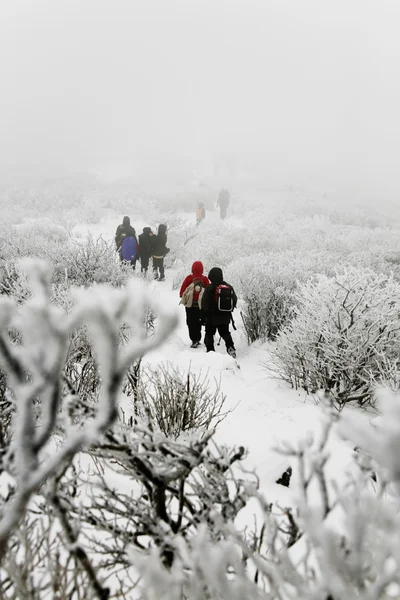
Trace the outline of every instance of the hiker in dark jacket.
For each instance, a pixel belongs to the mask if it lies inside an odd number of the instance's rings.
[[[217,287],[222,284],[230,288],[232,295],[233,307],[236,307],[237,301],[237,297],[231,285],[226,283],[223,279],[223,274],[221,268],[215,267],[209,271],[208,277],[211,283],[205,290],[202,299],[201,306],[203,319],[205,323],[205,343],[207,352],[214,351],[214,336],[217,331],[226,344],[226,350],[232,357],[236,358],[236,352],[231,334],[229,328],[230,321],[232,320],[232,315],[230,311],[222,311],[218,309],[216,294]]]
[[[166,233],[167,227],[165,224],[160,224],[158,228],[158,234],[152,237],[152,255],[154,278],[160,281],[165,280],[164,257],[168,254],[169,250],[166,245],[167,241],[167,237]]]
[[[196,348],[200,346],[201,340],[202,316],[199,306],[199,297],[201,293],[210,283],[209,279],[203,275],[204,269],[203,265],[201,261],[195,261],[192,265],[192,271],[190,275],[186,276],[180,288],[180,297],[182,298],[186,290],[193,292],[189,295],[187,303],[185,303],[181,300],[184,305],[186,310],[186,321],[188,328],[190,340],[192,341],[191,348]],[[192,288],[189,287],[193,284]]]
[[[226,216],[227,210],[230,200],[230,195],[228,190],[226,189],[221,189],[219,195],[217,203],[217,207],[221,208],[220,209],[220,218],[225,220]]]
[[[122,243],[125,237],[133,237],[137,242],[135,229],[130,225],[130,219],[128,216],[124,216],[122,224],[118,225],[115,236],[115,240],[116,248],[119,254],[120,260],[123,261],[122,252]]]
[[[152,256],[152,242],[153,234],[150,227],[143,227],[143,233],[139,235],[139,247],[140,251],[141,271],[143,274],[147,273],[149,264],[150,257]]]

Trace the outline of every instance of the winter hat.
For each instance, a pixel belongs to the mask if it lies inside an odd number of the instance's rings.
[[[203,274],[204,270],[203,263],[200,261],[195,261],[192,265],[192,271],[193,275],[195,275],[199,276]]]
[[[218,267],[213,267],[210,271],[208,275],[208,279],[214,284],[217,285],[223,282],[223,274],[222,269]]]
[[[143,229],[143,233],[146,234],[150,234],[151,232],[151,228],[149,227],[144,227]]]
[[[130,224],[130,218],[128,216],[124,216],[123,219],[123,225],[129,226]]]

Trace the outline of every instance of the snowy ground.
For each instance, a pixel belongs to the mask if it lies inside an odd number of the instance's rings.
[[[178,290],[172,290],[173,270],[166,270],[166,282],[150,282],[156,295],[161,294],[164,302],[180,312],[180,323],[173,336],[161,347],[146,357],[146,361],[153,366],[168,361],[185,373],[190,368],[193,372],[207,374],[211,384],[221,381],[221,391],[227,396],[226,408],[231,411],[218,428],[215,440],[220,444],[243,446],[249,451],[245,464],[248,469],[257,471],[260,482],[260,491],[264,493],[269,502],[294,503],[293,492],[295,485],[288,489],[275,483],[290,463],[290,459],[278,453],[276,447],[285,440],[294,445],[311,433],[319,435],[322,412],[313,399],[305,397],[304,392],[292,390],[285,383],[270,376],[263,365],[268,359],[268,344],[247,346],[238,310],[235,315],[237,331],[233,333],[237,354],[238,369],[236,362],[226,354],[224,344],[216,347],[216,352],[206,354],[204,345],[197,349],[191,349],[185,321],[185,309],[179,305]],[[345,473],[351,457],[352,447],[334,435],[329,445],[328,476],[340,480]],[[80,236],[90,233],[96,236],[101,235],[106,239],[112,239],[117,226],[121,221],[121,216],[113,216],[93,225],[81,225],[74,230],[74,234]],[[131,222],[139,234],[147,224],[132,216]],[[296,479],[296,465],[294,465],[293,484]],[[188,220],[192,217],[183,213]]]

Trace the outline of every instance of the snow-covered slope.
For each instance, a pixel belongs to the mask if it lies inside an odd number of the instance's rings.
[[[179,327],[164,345],[145,357],[145,363],[154,366],[168,362],[185,373],[189,370],[207,376],[212,386],[220,382],[221,392],[227,396],[225,408],[231,411],[218,427],[215,438],[218,444],[243,446],[247,449],[246,468],[256,471],[260,481],[260,489],[269,500],[292,503],[293,484],[289,489],[275,483],[289,465],[290,459],[280,453],[277,449],[280,444],[287,442],[294,446],[312,433],[318,438],[321,428],[322,411],[312,399],[305,396],[304,392],[291,389],[284,382],[269,376],[264,364],[268,359],[269,344],[255,344],[249,347],[246,342],[238,309],[235,315],[237,330],[233,334],[237,352],[237,362],[226,354],[224,343],[216,345],[216,353],[206,353],[204,345],[197,349],[191,349],[185,319],[185,310],[179,303],[178,291],[171,288],[175,274],[173,270],[166,270],[166,282],[148,282],[156,295],[180,313]],[[351,446],[333,435],[329,445],[330,457],[327,464],[328,473],[338,479],[346,470],[352,451]],[[86,234],[101,235],[106,239],[112,239],[121,216],[104,220],[97,225],[83,225],[79,227],[80,236]],[[139,233],[145,224],[133,215],[130,220]],[[296,464],[293,470],[293,483],[296,479]],[[185,215],[189,223],[191,215]]]

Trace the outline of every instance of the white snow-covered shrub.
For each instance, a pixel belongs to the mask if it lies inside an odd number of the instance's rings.
[[[21,302],[25,300],[31,295],[27,283],[26,278],[14,262],[2,262],[0,265],[0,293],[14,298]]]
[[[45,217],[40,219],[29,219],[20,224],[15,225],[13,228],[18,238],[33,239],[43,237],[46,241],[57,242],[67,242],[69,237],[68,231],[64,227],[48,218]]]
[[[136,412],[144,418],[150,417],[153,424],[168,437],[177,438],[186,433],[204,433],[211,428],[214,429],[226,416],[223,410],[226,397],[220,390],[220,385],[216,384],[215,389],[211,388],[207,375],[197,374],[189,370],[185,373],[176,368],[171,363],[159,365],[156,371],[148,367],[142,370],[139,381],[139,394],[135,401]]]
[[[93,578],[94,572],[90,572],[91,563],[83,548],[76,543],[70,546],[70,551],[66,551],[63,547],[63,532],[60,526],[59,511],[56,511],[50,502],[46,503],[43,497],[38,497],[32,504],[31,509],[21,523],[17,531],[11,538],[9,542],[9,550],[3,560],[0,569],[0,597],[4,600],[60,600],[68,598],[75,600],[82,598],[93,599]]]
[[[54,233],[47,235],[46,230],[37,230],[35,225],[26,236],[17,230],[4,239],[1,247],[2,253],[0,260],[0,275],[4,283],[3,288],[9,286],[10,276],[18,271],[14,265],[18,257],[29,257],[43,259],[52,265],[52,282],[56,284],[67,283],[79,286],[86,286],[96,283],[108,283],[114,286],[122,286],[132,274],[132,270],[129,266],[123,265],[119,261],[113,244],[100,237],[96,238],[89,236],[82,241],[78,241],[68,237],[60,237]]]
[[[27,510],[29,499],[51,477],[57,475],[83,446],[88,447],[107,431],[117,416],[117,399],[124,376],[130,365],[147,351],[157,347],[171,333],[176,323],[176,316],[158,304],[156,308],[159,316],[157,332],[152,336],[143,336],[143,315],[148,305],[154,305],[154,300],[141,282],[131,281],[127,287],[119,290],[104,286],[93,289],[74,290],[73,309],[68,313],[51,303],[50,271],[45,263],[25,259],[20,266],[29,280],[31,295],[22,305],[12,297],[0,297],[0,365],[7,378],[7,386],[11,393],[9,397],[14,410],[11,441],[7,460],[3,461],[4,471],[13,482],[12,488],[1,504],[0,521],[0,561],[7,551],[8,540]],[[82,326],[87,326],[92,350],[97,362],[101,384],[92,418],[75,427],[65,420],[67,416],[61,409],[67,401],[63,395],[64,370],[71,334]],[[133,334],[128,344],[120,348],[120,325],[129,326]],[[54,453],[53,435],[60,427],[64,432],[61,445]],[[19,340],[15,342],[9,333],[14,330],[18,332]],[[70,383],[71,392],[77,394]],[[135,304],[130,300],[134,294]]]
[[[258,340],[264,341],[268,339],[273,341],[279,332],[286,324],[290,319],[294,312],[293,297],[291,290],[273,281],[269,278],[265,278],[253,292],[250,287],[243,297],[244,306],[241,311],[241,315],[248,343],[250,344]]]
[[[207,524],[202,524],[195,538],[184,537],[180,533],[169,539],[175,555],[173,566],[166,566],[160,551],[156,549],[145,556],[131,545],[128,556],[142,576],[139,586],[145,600],[161,599],[178,600],[182,598],[209,598],[213,600],[294,600],[357,598],[363,600],[390,600],[400,595],[400,558],[398,550],[399,521],[398,514],[398,493],[388,499],[387,488],[399,482],[398,438],[400,433],[399,397],[393,399],[392,411],[387,412],[381,431],[373,433],[367,419],[353,413],[341,416],[337,425],[328,417],[318,438],[306,437],[292,448],[288,443],[281,445],[281,452],[291,458],[298,473],[296,487],[293,491],[297,506],[296,512],[282,506],[281,513],[254,488],[246,490],[260,504],[254,531],[240,531],[215,513],[211,519],[212,527],[220,526],[220,537],[211,537]],[[372,462],[370,468],[361,468],[355,463],[350,465],[341,485],[329,486],[327,464],[331,459],[329,441],[334,428],[349,440],[365,448],[371,454]]]
[[[295,388],[302,388],[310,394],[322,389],[328,390],[336,403],[341,406],[348,402],[354,401],[361,405],[371,401],[373,392],[372,383],[377,374],[381,377],[384,365],[383,358],[394,359],[400,352],[400,284],[394,281],[392,277],[350,267],[341,271],[333,278],[322,275],[301,285],[295,294],[296,314],[290,323],[279,333],[273,353],[278,372]]]
[[[274,340],[279,331],[287,324],[294,315],[295,297],[294,292],[300,282],[306,281],[316,273],[329,273],[331,269],[331,257],[326,254],[318,255],[308,253],[300,254],[289,252],[258,254],[237,260],[226,269],[226,280],[231,283],[242,301],[242,308],[241,313],[248,343],[258,340]]]
[[[87,558],[95,573],[94,584],[105,580],[117,599],[119,590],[131,584],[132,574],[138,576],[137,569],[133,570],[130,559],[130,547],[135,547],[142,558],[149,559],[156,550],[164,568],[173,569],[178,565],[178,550],[175,543],[178,539],[195,541],[202,526],[206,524],[209,536],[215,542],[224,535],[219,520],[230,526],[248,498],[246,483],[256,487],[256,479],[251,473],[237,478],[234,472],[235,465],[240,464],[245,455],[244,447],[228,448],[215,446],[210,430],[201,439],[175,440],[166,436],[151,424],[131,419],[129,423],[117,420],[104,438],[87,450],[87,455],[81,455],[81,462],[95,466],[89,474],[80,468],[70,468],[55,480],[48,498],[62,516],[61,524],[66,535],[64,550],[70,554],[77,545]]]
[[[102,237],[96,238],[89,236],[82,242],[76,242],[67,249],[60,255],[60,260],[55,263],[57,270],[54,277],[55,281],[57,281],[56,277],[60,278],[64,275],[71,285],[86,286],[96,283],[100,284],[105,283],[118,287],[124,284],[133,273],[132,269],[129,265],[121,264],[116,254],[114,244],[106,241]],[[61,271],[64,267],[64,273]]]

